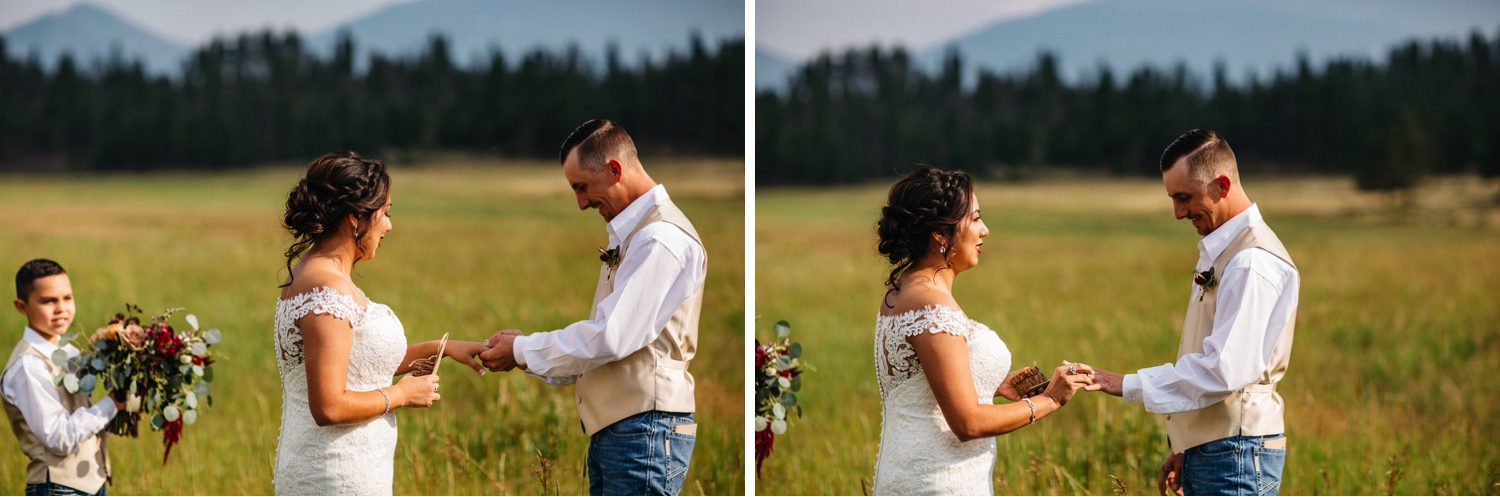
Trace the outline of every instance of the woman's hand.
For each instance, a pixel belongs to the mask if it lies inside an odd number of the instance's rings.
[[[1060,407],[1064,405],[1076,394],[1078,390],[1083,389],[1093,383],[1093,370],[1089,365],[1064,361],[1064,364],[1056,368],[1050,384],[1044,394],[1051,398]]]
[[[995,391],[995,395],[1006,399],[1012,402],[1020,401],[1021,395],[1012,384],[1011,379],[1020,373],[1024,368],[1010,373]]]
[[[488,349],[482,342],[458,341],[447,343],[444,354],[469,367],[482,375],[487,372],[478,356],[482,352]]]
[[[392,401],[392,408],[403,407],[428,407],[441,398],[440,391],[439,376],[435,373],[424,376],[416,376],[408,375],[404,377],[392,388],[396,393]]]

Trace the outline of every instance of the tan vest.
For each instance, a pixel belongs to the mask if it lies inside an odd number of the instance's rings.
[[[1269,367],[1256,382],[1230,395],[1221,401],[1198,410],[1166,415],[1167,431],[1172,451],[1177,454],[1201,444],[1236,435],[1257,436],[1284,433],[1283,400],[1274,388],[1284,375],[1290,361],[1295,324],[1295,314],[1289,317],[1274,346]],[[1217,288],[1203,291],[1202,299],[1195,298],[1190,302],[1185,319],[1178,356],[1203,352],[1203,342],[1212,332],[1215,314]],[[1251,248],[1263,249],[1294,267],[1294,263],[1283,245],[1269,227],[1257,219],[1244,228],[1214,262],[1214,274],[1221,276],[1229,262],[1236,254]]]
[[[35,435],[27,424],[19,408],[7,399],[2,401],[12,429],[20,443],[20,447],[29,459],[26,475],[28,484],[50,481],[90,493],[97,492],[109,478],[110,468],[102,436],[93,436],[80,443],[73,454],[66,456],[53,455]],[[54,377],[59,377],[65,372],[42,353],[23,341],[16,346],[4,367],[7,371],[16,365],[24,355],[30,354],[42,359],[49,367]],[[84,393],[70,394],[61,386],[57,386],[57,392],[63,406],[69,413],[91,405],[90,395]]]
[[[585,372],[577,381],[576,394],[579,412],[585,432],[591,435],[612,424],[633,415],[654,410],[673,412],[695,412],[694,378],[688,371],[688,364],[696,354],[699,318],[704,288],[701,284],[674,312],[656,340],[621,360],[603,365]],[[665,221],[683,230],[702,247],[701,238],[684,214],[668,200],[652,208],[622,241],[620,259],[624,259],[631,241],[642,228],[657,221]],[[613,291],[612,275],[607,265],[602,264],[593,303],[595,307]]]

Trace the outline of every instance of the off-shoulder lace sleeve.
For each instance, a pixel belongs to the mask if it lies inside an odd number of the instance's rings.
[[[926,333],[948,333],[968,339],[972,336],[974,328],[973,322],[959,310],[944,306],[929,305],[925,307],[897,314],[878,316],[875,345],[876,365],[883,396],[897,385],[923,371],[915,350],[907,338]]]
[[[276,321],[276,345],[283,365],[300,365],[303,360],[303,339],[301,331],[295,324],[297,320],[310,314],[319,314],[330,315],[349,322],[352,327],[357,326],[364,312],[352,297],[329,287],[320,287],[278,301]]]

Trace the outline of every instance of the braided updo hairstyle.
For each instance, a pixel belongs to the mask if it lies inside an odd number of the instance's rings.
[[[932,246],[932,233],[939,233],[951,240],[956,239],[960,227],[967,218],[971,208],[973,188],[969,175],[961,171],[947,171],[929,166],[920,166],[892,186],[888,200],[877,226],[878,250],[893,267],[884,283],[894,291],[898,291],[901,275],[936,248]]]
[[[323,155],[310,163],[305,177],[289,192],[282,226],[290,231],[295,241],[285,252],[288,280],[281,287],[291,286],[291,264],[314,245],[330,238],[338,232],[348,216],[353,215],[361,227],[370,224],[374,214],[385,206],[389,198],[390,178],[382,161],[365,158],[353,152],[337,152]],[[355,240],[358,253],[356,262],[364,257],[361,238],[369,232],[364,231]]]

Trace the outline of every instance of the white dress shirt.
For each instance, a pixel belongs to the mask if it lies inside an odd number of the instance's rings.
[[[573,384],[577,377],[590,369],[625,358],[656,340],[674,312],[691,294],[703,285],[706,271],[706,255],[702,246],[679,227],[664,221],[657,221],[640,229],[627,247],[613,277],[613,291],[594,308],[589,319],[576,322],[562,329],[516,337],[513,346],[513,353],[518,364],[525,367],[529,373],[555,385]],[[606,225],[610,247],[618,247],[653,206],[670,201],[665,188],[657,185],[632,203]]]
[[[1174,363],[1148,368],[1124,376],[1122,392],[1125,401],[1143,403],[1147,411],[1162,414],[1192,411],[1206,407],[1259,380],[1270,366],[1273,349],[1288,320],[1294,316],[1298,302],[1299,274],[1292,265],[1260,248],[1250,248],[1235,255],[1227,264],[1218,284],[1213,328],[1203,345],[1203,352],[1184,355]],[[1261,218],[1258,206],[1253,205],[1200,240],[1196,272],[1207,270],[1242,230]],[[1198,298],[1199,286],[1193,283],[1190,299]]]
[[[19,408],[28,427],[50,453],[61,456],[71,455],[82,442],[102,431],[117,411],[113,401],[106,396],[91,407],[77,409],[70,413],[66,411],[57,392],[56,379],[42,358],[27,353],[5,372],[0,384],[5,400]],[[49,358],[59,348],[28,326],[23,335],[22,340]],[[60,348],[70,357],[79,356],[79,351],[69,343]]]

